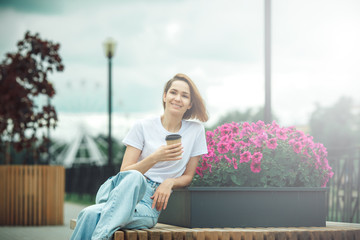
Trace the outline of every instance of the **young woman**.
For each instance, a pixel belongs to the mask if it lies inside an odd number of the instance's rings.
[[[71,239],[111,239],[116,229],[140,229],[153,227],[157,222],[160,212],[166,208],[172,189],[184,187],[190,184],[194,175],[198,162],[202,154],[206,154],[207,150],[204,127],[199,123],[187,119],[197,119],[203,122],[207,121],[208,117],[203,100],[197,88],[190,78],[183,74],[177,74],[166,83],[163,94],[163,102],[164,112],[162,116],[139,121],[132,128],[122,142],[127,146],[120,171],[117,175],[110,178],[100,187],[96,197],[96,204],[83,209],[78,217],[77,224]],[[167,145],[165,141],[166,136],[175,133],[181,135],[181,143],[171,145]]]

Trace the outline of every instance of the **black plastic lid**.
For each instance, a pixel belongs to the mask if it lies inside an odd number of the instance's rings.
[[[170,140],[176,140],[181,138],[181,135],[177,134],[170,134],[172,135],[167,135],[165,140],[167,141]]]

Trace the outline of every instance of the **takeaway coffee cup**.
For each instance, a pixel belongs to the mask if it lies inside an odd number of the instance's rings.
[[[171,144],[181,143],[181,135],[177,134],[169,134],[171,135],[167,135],[165,139],[167,143],[167,145],[173,145]]]

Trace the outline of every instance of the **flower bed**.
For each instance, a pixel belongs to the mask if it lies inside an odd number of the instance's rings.
[[[257,187],[325,187],[330,178],[334,175],[328,163],[326,148],[320,143],[314,143],[312,136],[307,135],[293,127],[281,127],[274,122],[271,124],[265,124],[261,120],[256,123],[230,123],[220,126],[213,131],[208,131],[206,134],[208,146],[208,154],[203,156],[199,166],[196,170],[196,175],[194,180],[192,186],[234,186]]]
[[[256,123],[233,123],[225,124],[212,131],[207,131],[208,154],[203,155],[198,167],[191,187],[187,189],[175,190],[172,194],[166,210],[161,213],[159,222],[188,227],[294,227],[325,226],[326,220],[326,185],[333,173],[328,163],[326,149],[322,144],[313,142],[313,138],[292,127],[286,128],[281,127],[275,123],[265,125],[261,120]]]

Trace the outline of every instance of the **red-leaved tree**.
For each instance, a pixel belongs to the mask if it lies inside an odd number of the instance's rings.
[[[18,49],[16,53],[8,53],[0,66],[0,137],[1,145],[8,149],[11,144],[16,151],[30,148],[35,146],[37,141],[37,131],[42,128],[56,128],[57,118],[55,108],[50,104],[45,105],[40,108],[34,104],[34,99],[41,95],[51,98],[55,95],[55,91],[48,77],[49,73],[56,71],[64,71],[64,66],[58,52],[61,44],[59,44],[40,39],[39,34],[33,35],[27,32],[23,40],[19,41],[17,45]],[[44,147],[48,140],[43,134],[43,145],[37,146],[40,151],[47,150]]]

